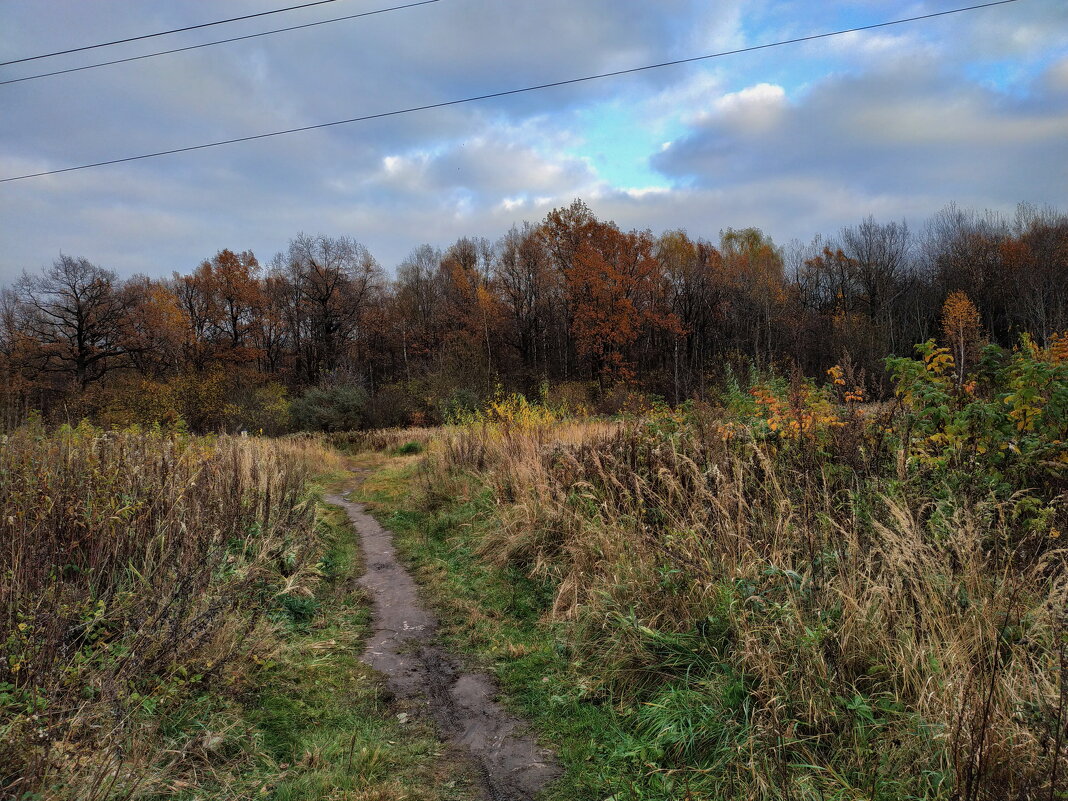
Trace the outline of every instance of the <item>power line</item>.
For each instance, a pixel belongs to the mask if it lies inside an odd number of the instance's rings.
[[[710,54],[685,58],[514,89],[366,115],[346,119],[178,148],[0,179],[3,183],[146,159],[303,132],[413,113],[602,79],[766,49],[940,17],[1017,2],[1019,0],[996,0],[991,2],[873,24],[817,34]]]
[[[286,12],[335,2],[339,0],[315,0],[315,1],[273,10],[266,11],[157,32],[48,53],[1,62],[0,66],[3,66],[105,47],[193,30]]]
[[[4,85],[54,76],[111,65],[124,63],[207,47],[250,39],[364,17],[440,2],[440,0],[422,0],[416,2],[370,11],[256,33],[140,55],[28,76],[0,81],[0,85]]]

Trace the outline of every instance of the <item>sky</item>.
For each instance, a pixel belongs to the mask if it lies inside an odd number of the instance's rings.
[[[254,251],[265,262],[299,232],[354,237],[389,271],[424,241],[443,248],[461,236],[497,236],[581,197],[600,218],[656,233],[677,227],[714,241],[726,227],[757,226],[779,243],[831,233],[868,216],[918,225],[949,203],[1011,215],[1020,201],[1068,210],[1068,4],[1060,0],[1018,0],[1007,5],[557,88],[187,153],[0,184],[0,286],[48,265],[62,253],[86,258],[121,275],[186,273],[223,248]],[[218,46],[0,86],[0,178],[396,110],[952,9],[969,0],[716,0],[439,0],[430,4]],[[168,0],[0,0],[0,62],[291,5],[299,0]],[[338,0],[315,7],[116,46],[0,67],[0,81],[397,5],[406,0]]]

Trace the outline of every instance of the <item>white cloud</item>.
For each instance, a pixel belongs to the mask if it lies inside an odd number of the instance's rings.
[[[666,187],[650,186],[646,187],[627,188],[622,191],[629,197],[636,199],[640,199],[650,197],[662,197],[670,194],[671,190]]]
[[[125,272],[187,270],[222,247],[251,248],[266,259],[298,230],[354,235],[390,267],[421,240],[443,245],[464,234],[497,236],[520,218],[536,219],[579,196],[624,227],[685,227],[712,237],[722,226],[760,225],[778,239],[807,236],[866,215],[924,215],[950,201],[1009,209],[1020,199],[1067,205],[1068,6],[1057,0],[1030,0],[996,9],[623,77],[146,161],[0,185],[0,282],[51,261],[63,249]],[[830,30],[857,16],[859,4],[839,0],[816,4],[795,0],[707,3],[690,0],[541,0],[537,3],[451,0],[440,4],[142,62],[1,87],[0,176],[19,174],[146,151],[333,120]],[[13,57],[203,21],[212,16],[198,0],[149,5],[135,0],[58,1],[6,0],[0,47]],[[605,158],[641,162],[642,148],[667,185],[653,173],[607,182]],[[869,0],[861,10],[873,21],[930,10],[929,4]],[[612,124],[592,131],[590,110],[613,110]],[[232,14],[259,10],[263,0],[233,0]],[[322,9],[286,15],[291,23],[329,16]],[[173,40],[178,45],[210,38],[191,33]],[[85,63],[74,56],[55,60],[56,67]],[[617,135],[632,146],[608,148]]]
[[[669,175],[695,181],[698,185],[739,190],[754,184],[814,176],[865,196],[941,193],[943,203],[953,200],[995,205],[1014,204],[1022,200],[1064,204],[1068,161],[1068,103],[1051,98],[1022,100],[974,85],[962,84],[960,77],[927,64],[883,66],[862,76],[835,76],[814,85],[807,94],[789,105],[773,87],[751,88],[722,99],[720,107],[700,120],[687,135],[676,139],[671,148],[654,156],[654,164]],[[767,185],[769,205],[781,205],[783,201]]]
[[[697,121],[699,123],[718,118],[723,124],[742,135],[771,129],[781,120],[786,107],[786,94],[783,87],[767,83],[761,83],[735,92],[726,94],[714,101],[713,112],[702,115]]]

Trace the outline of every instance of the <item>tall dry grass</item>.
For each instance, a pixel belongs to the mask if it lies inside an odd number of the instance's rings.
[[[423,480],[429,505],[440,504],[475,487],[491,486],[503,524],[488,527],[480,549],[488,560],[550,578],[557,589],[550,617],[571,623],[572,666],[631,714],[636,735],[651,746],[640,758],[646,778],[666,775],[719,797],[752,799],[837,798],[1057,799],[1068,787],[1067,737],[1068,552],[1044,532],[1025,531],[1004,499],[962,496],[900,474],[894,453],[864,474],[851,471],[860,444],[840,429],[835,452],[780,449],[748,436],[717,437],[719,427],[699,420],[683,425],[568,423],[533,427],[473,426],[448,430],[430,449]]]
[[[353,452],[367,450],[390,451],[414,443],[424,448],[436,435],[438,430],[424,427],[406,427],[404,428],[394,428],[359,430],[339,432],[328,435],[329,442],[336,447]]]
[[[107,432],[86,426],[49,433],[24,427],[5,438],[0,453],[0,629],[0,798],[93,799],[157,796],[179,791],[190,777],[207,770],[226,745],[223,732],[186,727],[186,703],[209,692],[238,692],[254,665],[270,656],[278,624],[270,618],[282,599],[306,593],[318,554],[313,505],[306,500],[308,478],[337,460],[318,439],[195,438],[148,431]]]

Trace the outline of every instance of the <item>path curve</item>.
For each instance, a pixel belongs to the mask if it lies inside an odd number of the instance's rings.
[[[427,706],[443,736],[468,754],[481,780],[484,797],[490,801],[527,801],[562,772],[551,751],[539,747],[527,724],[510,714],[495,699],[497,691],[493,681],[487,674],[462,672],[456,660],[436,643],[437,619],[421,604],[416,583],[398,559],[391,534],[358,504],[338,495],[328,495],[326,501],[343,508],[358,533],[367,569],[359,583],[368,590],[373,602],[373,634],[361,659],[386,676],[389,687],[397,696]]]

